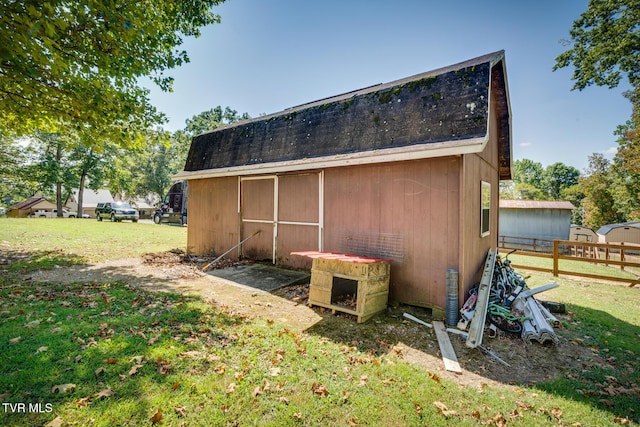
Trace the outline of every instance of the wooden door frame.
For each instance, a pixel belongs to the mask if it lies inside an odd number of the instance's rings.
[[[279,220],[278,210],[279,202],[279,190],[278,179],[279,175],[241,176],[238,177],[238,212],[239,222],[238,243],[243,240],[242,227],[243,223],[253,223],[272,224],[273,228],[272,258],[272,262],[276,264],[277,254],[278,224],[289,225],[311,226],[318,227],[318,250],[322,252],[323,246],[324,216],[324,170],[314,172],[318,174],[318,222],[283,221]],[[242,181],[268,180],[273,180],[273,198],[273,220],[247,219],[243,218],[242,193]],[[239,255],[242,248],[238,247]],[[304,174],[310,174],[306,170]],[[290,176],[295,174],[286,174]]]

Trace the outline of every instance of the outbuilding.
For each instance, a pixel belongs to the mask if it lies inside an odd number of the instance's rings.
[[[610,224],[602,226],[597,232],[600,243],[620,243],[620,242],[636,244],[640,244],[640,222],[626,222],[624,223]]]
[[[595,243],[599,243],[599,238],[597,233],[590,228],[578,225],[572,224],[570,227],[569,240],[578,242]]]
[[[174,178],[188,181],[188,251],[193,254],[220,254],[249,238],[232,256],[269,260],[278,265],[309,269],[311,260],[290,254],[296,251],[333,251],[391,260],[390,299],[403,303],[441,309],[446,305],[446,271],[453,268],[459,272],[459,300],[480,277],[488,249],[497,247],[499,180],[511,178],[511,117],[504,52],[501,51],[437,70],[331,97],[221,128],[194,137],[184,170]]]
[[[515,200],[500,200],[500,219],[500,235],[504,237],[505,242],[525,244],[526,245],[533,244],[533,239],[537,239],[549,241],[554,240],[566,240],[570,237],[571,213],[575,207],[571,202],[565,201]]]
[[[94,218],[97,205],[102,202],[114,202],[112,195],[108,189],[101,189],[95,190],[87,188],[83,188],[83,203],[82,214]],[[71,192],[70,199],[67,204],[67,205],[72,212],[78,212],[78,197],[79,189],[73,189]]]
[[[36,196],[27,199],[8,208],[7,213],[7,217],[23,218],[35,215],[38,211],[51,212],[56,209],[56,205],[45,198]]]

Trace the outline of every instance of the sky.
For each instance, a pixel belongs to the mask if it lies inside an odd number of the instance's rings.
[[[630,118],[632,104],[621,94],[630,87],[626,84],[613,89],[593,86],[581,91],[572,91],[571,68],[552,71],[556,56],[568,48],[561,42],[568,39],[571,25],[587,8],[588,0],[542,0],[534,1],[492,0],[449,0],[445,1],[411,0],[384,1],[372,0],[229,0],[213,10],[221,16],[222,23],[204,28],[200,38],[186,38],[182,47],[190,56],[190,63],[165,73],[175,78],[173,92],[167,93],[148,83],[151,102],[169,117],[165,129],[174,131],[185,127],[185,120],[219,105],[254,117],[281,111],[287,108],[376,84],[388,82],[443,67],[500,50],[505,52],[512,117],[513,160],[529,159],[547,166],[559,161],[582,171],[588,166],[588,157],[597,151],[612,159],[617,145],[614,130]]]

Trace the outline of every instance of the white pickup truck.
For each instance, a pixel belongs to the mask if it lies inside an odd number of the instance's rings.
[[[41,210],[35,211],[32,215],[33,217],[37,217],[56,218],[57,216],[57,209],[53,209],[55,210],[49,211]],[[74,218],[76,217],[76,213],[75,213],[63,208],[63,212],[62,213],[64,218]]]

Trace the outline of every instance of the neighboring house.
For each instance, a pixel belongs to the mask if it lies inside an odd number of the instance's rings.
[[[640,244],[640,222],[627,222],[623,223],[603,225],[597,232],[600,243],[617,243],[621,242],[635,244]]]
[[[578,242],[597,243],[599,242],[599,238],[597,233],[590,228],[573,224],[572,224],[570,228],[569,240]]]
[[[500,200],[500,215],[499,219],[500,229],[500,236],[505,236],[512,243],[518,242],[521,237],[521,243],[527,244],[532,243],[530,239],[557,240],[569,240],[571,221],[571,213],[575,206],[567,201],[512,200]]]
[[[310,260],[290,253],[309,250],[345,252],[391,260],[390,298],[398,302],[441,309],[445,306],[447,269],[459,270],[459,300],[480,278],[488,250],[497,247],[499,180],[511,178],[511,118],[504,52],[497,52],[438,70],[316,101],[273,114],[234,124],[194,137],[184,171],[173,178],[188,181],[188,202],[189,220],[187,248],[194,254],[220,254],[257,232],[261,232],[228,256],[271,260],[276,265],[309,268]]]
[[[154,205],[150,203],[144,198],[141,197],[139,198],[129,200],[130,205],[138,210],[140,219],[148,219],[152,218],[154,213],[156,209]]]
[[[104,189],[96,190],[85,188],[83,191],[83,214],[86,214],[95,219],[95,210],[98,203],[103,202],[115,202],[109,190]],[[73,189],[67,205],[72,212],[77,212],[78,208],[77,199],[78,189]]]
[[[7,217],[13,217],[22,218],[34,215],[37,211],[52,212],[56,208],[56,204],[49,201],[43,197],[32,197],[22,202],[14,205],[7,209]]]

